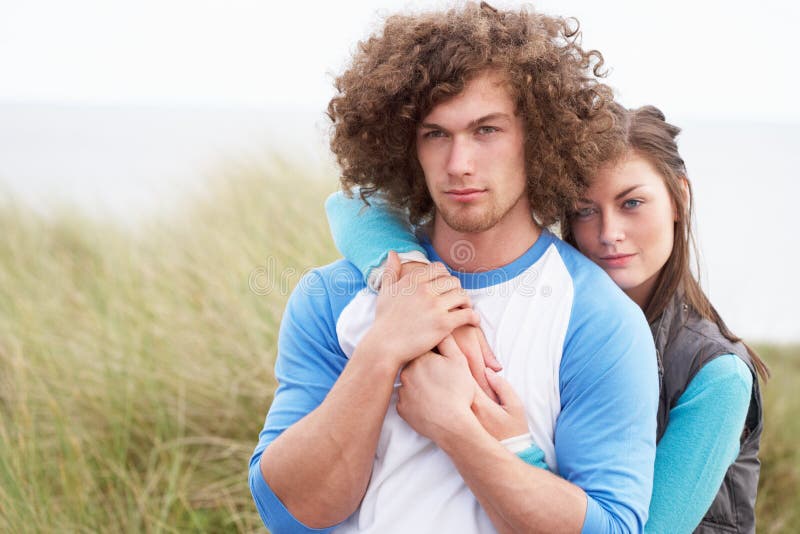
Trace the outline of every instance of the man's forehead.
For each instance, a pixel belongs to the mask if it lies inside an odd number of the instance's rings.
[[[446,99],[436,104],[422,120],[420,125],[431,123],[448,122],[468,124],[490,115],[494,118],[511,117],[515,115],[516,105],[511,93],[507,75],[493,70],[484,72],[468,80],[461,92]]]

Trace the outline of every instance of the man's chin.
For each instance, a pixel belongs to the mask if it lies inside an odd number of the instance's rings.
[[[482,214],[478,216],[470,216],[458,215],[446,213],[442,213],[442,220],[453,230],[460,233],[480,233],[488,230],[497,224],[497,220],[489,214]]]

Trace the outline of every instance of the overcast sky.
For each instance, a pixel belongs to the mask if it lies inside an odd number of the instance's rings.
[[[388,0],[299,1],[231,0],[141,0],[124,2],[112,0],[0,0],[0,99],[263,107],[322,110],[332,93],[331,74],[342,69],[356,42],[378,26],[381,15],[403,9],[418,10],[450,3]],[[579,18],[584,32],[584,45],[602,50],[612,71],[609,80],[627,106],[653,102],[675,118],[800,122],[800,106],[796,106],[798,3],[767,0],[759,3],[675,0],[660,2],[617,0],[549,0],[532,3],[540,11]],[[495,6],[517,6],[521,3],[497,1]]]

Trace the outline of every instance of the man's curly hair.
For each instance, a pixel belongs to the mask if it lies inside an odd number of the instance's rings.
[[[415,153],[416,128],[434,106],[461,92],[469,81],[488,69],[503,71],[526,128],[525,154],[530,200],[539,223],[550,226],[574,205],[589,175],[603,157],[607,141],[604,134],[614,122],[607,105],[614,100],[611,89],[597,81],[604,60],[598,51],[581,49],[577,20],[557,18],[529,11],[499,11],[484,3],[472,3],[448,11],[415,15],[395,15],[386,19],[382,32],[360,43],[349,68],[334,81],[338,94],[329,102],[328,115],[332,121],[331,147],[342,170],[341,183],[347,193],[357,186],[364,201],[377,192],[396,208],[407,209],[411,223],[420,224],[432,215],[434,207]]]

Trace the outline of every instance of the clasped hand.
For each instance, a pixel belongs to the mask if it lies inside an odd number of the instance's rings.
[[[429,352],[410,362],[400,374],[401,385],[397,407],[398,413],[414,430],[439,444],[451,437],[458,436],[462,430],[471,426],[471,419],[476,419],[484,429],[496,439],[500,440],[527,433],[528,429],[524,406],[508,382],[487,367],[485,373],[489,385],[497,395],[499,403],[490,398],[480,387],[470,372],[466,358],[452,338],[448,337],[440,346],[441,354]]]
[[[478,325],[480,316],[472,309],[467,293],[461,288],[459,280],[451,275],[442,263],[401,267],[398,256],[390,251],[377,300],[375,321],[369,334],[374,346],[380,346],[379,357],[389,359],[399,368],[403,366],[398,412],[417,432],[434,440],[467,417],[476,417],[483,427],[498,440],[527,432],[524,408],[508,383],[493,372],[501,368]],[[439,354],[432,352],[433,347],[438,347]]]

